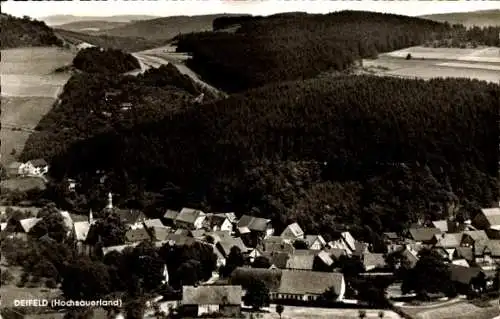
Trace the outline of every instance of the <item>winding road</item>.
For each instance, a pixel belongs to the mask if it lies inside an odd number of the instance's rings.
[[[227,97],[228,95],[209,84],[205,82],[194,72],[182,62],[189,58],[187,54],[182,54],[175,52],[175,48],[170,46],[162,47],[139,52],[131,53],[139,62],[141,69],[129,72],[126,74],[136,75],[144,72],[150,68],[159,68],[161,65],[172,64],[179,70],[179,72],[190,77],[195,82],[201,85],[202,87],[211,92],[216,96],[220,96]]]

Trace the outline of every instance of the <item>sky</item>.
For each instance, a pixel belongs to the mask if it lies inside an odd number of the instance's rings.
[[[496,9],[500,9],[500,1],[483,1],[479,0],[473,1],[462,0],[452,1],[435,1],[413,0],[400,1],[336,0],[148,0],[127,0],[87,1],[74,0],[70,1],[16,1],[8,0],[2,3],[1,8],[2,12],[17,16],[27,15],[33,18],[40,18],[52,15],[101,16],[124,15],[152,15],[156,16],[195,15],[221,13],[245,13],[259,15],[266,15],[280,12],[301,11],[312,13],[324,13],[341,10],[361,10],[391,13],[413,16],[429,14]]]

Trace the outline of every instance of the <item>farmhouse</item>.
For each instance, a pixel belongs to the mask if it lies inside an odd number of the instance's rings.
[[[192,230],[193,229],[201,229],[204,221],[206,217],[206,214],[200,210],[189,208],[183,208],[177,215],[175,211],[168,210],[164,217],[167,221],[173,221],[176,226],[183,228]]]
[[[326,245],[327,244],[323,237],[320,235],[306,235],[304,241],[307,243],[308,249],[313,250],[322,250]]]
[[[296,240],[297,239],[303,239],[304,237],[304,232],[298,224],[299,223],[293,223],[289,225],[288,225],[281,234],[280,236],[284,239]]]
[[[210,231],[225,231],[232,232],[233,230],[233,225],[229,218],[224,214],[207,214],[202,226]]]
[[[36,176],[41,176],[45,175],[48,171],[49,170],[49,166],[47,162],[43,159],[39,158],[41,159],[36,159],[30,160],[23,165],[21,166],[22,174]]]
[[[436,234],[440,234],[443,232],[439,229],[434,227],[421,227],[417,228],[413,228],[409,229],[409,231],[411,238],[414,242],[418,244],[422,244],[431,242]]]
[[[231,316],[239,315],[241,311],[242,295],[242,286],[183,286],[182,291],[182,313],[184,317],[192,317],[215,313],[221,313],[226,316]]]
[[[238,229],[242,235],[246,233],[251,232],[262,234],[265,237],[273,235],[274,231],[271,224],[271,220],[269,219],[260,218],[246,215],[243,215],[240,219],[237,225]]]

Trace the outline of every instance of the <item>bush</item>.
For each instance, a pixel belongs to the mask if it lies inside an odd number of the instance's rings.
[[[52,278],[48,278],[45,282],[45,286],[48,288],[53,289],[57,288],[57,282]]]
[[[1,272],[1,283],[2,285],[6,285],[10,283],[14,278],[14,277],[11,272],[7,269],[3,269]]]

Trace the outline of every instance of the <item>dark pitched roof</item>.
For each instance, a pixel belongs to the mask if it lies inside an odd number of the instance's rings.
[[[186,236],[185,235],[175,234],[172,233],[168,235],[166,240],[172,245],[181,246],[188,245],[188,246],[193,244],[197,241],[192,237]]]
[[[471,280],[475,278],[481,274],[482,272],[483,271],[479,268],[475,267],[467,267],[458,265],[450,264],[449,267],[451,280],[459,283],[466,284],[470,284]]]
[[[170,210],[167,210],[163,217],[165,219],[171,220],[175,220],[177,217],[179,213],[178,211],[172,210],[168,209]]]
[[[271,236],[263,240],[262,244],[262,248],[263,252],[282,252],[293,253],[295,249],[293,245],[293,244],[278,236]]]
[[[205,213],[200,210],[198,210],[190,208],[182,208],[182,209],[177,216],[175,220],[178,221],[190,224],[192,224],[200,217],[205,216]]]
[[[436,241],[436,246],[446,248],[455,248],[460,246],[462,239],[463,234],[461,233],[441,233],[443,234],[438,234],[434,235],[434,237]]]
[[[489,238],[484,230],[476,230],[474,231],[464,231],[463,234],[468,236],[473,240],[475,241],[488,240]]]
[[[230,221],[229,220],[228,217],[223,214],[210,214],[212,215],[207,215],[207,217],[205,220],[204,224],[209,227],[221,227],[226,220]]]
[[[37,159],[29,160],[28,163],[30,163],[35,167],[43,167],[48,165],[48,163],[43,158],[39,158]]]
[[[329,254],[331,258],[336,259],[338,259],[340,256],[347,255],[347,251],[345,249],[335,248],[327,248],[329,249],[325,249],[324,251]]]
[[[454,254],[456,257],[466,259],[464,260],[470,261],[474,260],[473,252],[473,248],[471,247],[457,247]]]
[[[182,299],[182,305],[221,305],[223,304],[228,305],[241,305],[242,290],[242,286],[216,286],[209,285],[205,286],[183,286]]]
[[[248,247],[246,247],[241,238],[237,237],[235,238],[228,238],[222,239],[216,244],[219,249],[223,254],[224,256],[228,256],[232,247],[234,246],[238,247],[241,251],[242,253],[246,253],[248,251]]]
[[[440,234],[441,232],[442,231],[437,228],[431,227],[424,227],[420,228],[411,228],[409,231],[412,238],[414,240],[418,242],[425,241],[430,241],[436,234]]]
[[[140,211],[139,210],[123,209],[113,209],[113,213],[117,215],[123,223],[127,225],[131,225],[142,221],[146,219],[145,215]]]
[[[267,228],[270,221],[269,219],[260,218],[246,215],[243,215],[238,222],[237,226],[238,228],[242,228],[247,227],[249,230],[254,231],[264,232]]]
[[[279,287],[282,273],[280,269],[262,269],[256,268],[238,267],[231,273],[229,281],[233,285],[240,285],[244,288],[250,284],[254,280],[260,280],[264,282],[270,291],[277,291]]]
[[[148,232],[145,228],[139,228],[137,229],[131,229],[127,231],[125,235],[128,242],[137,242],[141,241],[150,240],[150,236]]]
[[[173,233],[172,232],[171,228],[165,227],[160,227],[152,226],[154,227],[150,227],[149,230],[151,238],[155,241],[162,241],[167,240],[168,236]]]
[[[399,239],[399,237],[397,233],[393,232],[387,232],[383,233],[383,236],[387,239],[391,240],[395,240]]]
[[[162,227],[164,226],[160,219],[147,219],[143,221],[144,226],[147,227]]]
[[[303,270],[312,270],[314,265],[314,262],[316,258],[316,255],[300,255],[292,254],[288,260],[286,266],[286,268],[290,269]]]
[[[314,294],[318,295],[323,293],[332,286],[336,294],[340,294],[342,290],[343,274],[339,273],[326,272],[304,271],[295,271],[283,270],[280,283],[278,290],[279,293],[300,294]]]
[[[287,262],[290,258],[290,254],[282,252],[265,252],[261,254],[263,255],[262,256],[267,258],[270,262],[272,264],[276,266],[277,268],[282,269],[286,268],[287,264]]]
[[[373,267],[376,268],[384,267],[386,265],[384,255],[382,254],[370,253],[366,253],[364,254],[363,255],[363,265],[367,268]]]

